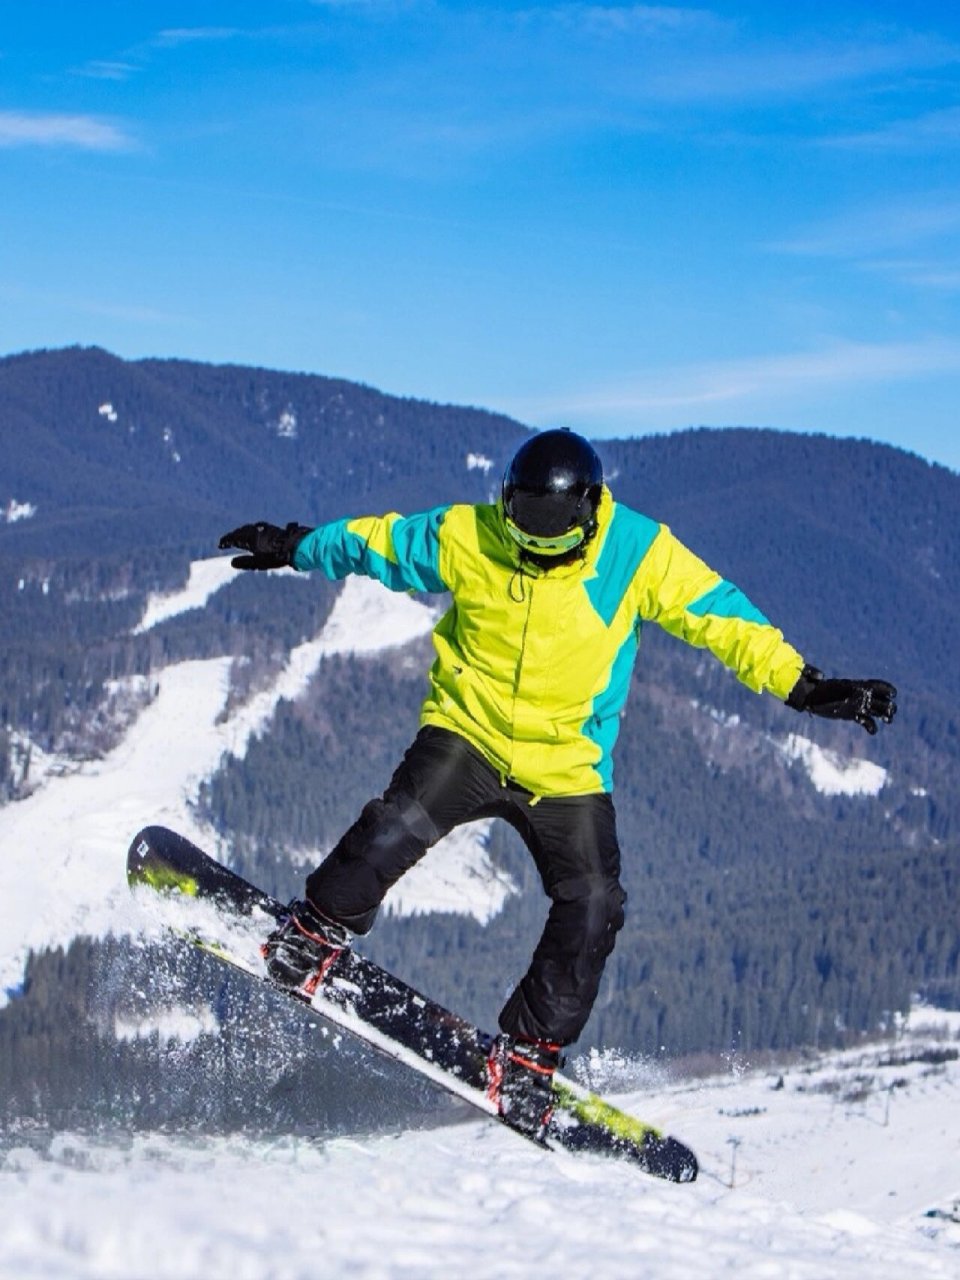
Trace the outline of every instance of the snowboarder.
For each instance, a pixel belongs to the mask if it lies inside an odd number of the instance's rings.
[[[308,876],[304,893],[263,946],[268,968],[276,982],[312,989],[351,936],[369,931],[384,895],[453,826],[495,815],[512,823],[529,848],[552,906],[528,970],[502,1009],[488,1065],[489,1092],[506,1120],[536,1137],[549,1118],[552,1079],[562,1047],[577,1040],[595,1001],[603,969],[625,917],[610,762],[643,622],[650,619],[690,644],[707,648],[755,692],[769,691],[795,710],[855,722],[871,733],[896,714],[896,689],[884,680],[828,679],[808,664],[746,596],[687,549],[666,526],[615,501],[604,481],[600,459],[588,441],[568,430],[548,430],[528,438],[508,464],[498,503],[444,505],[423,513],[337,520],[317,527],[253,523],[224,534],[219,547],[240,549],[235,568],[318,570],[334,580],[360,572],[395,589],[451,593],[451,606],[433,629],[436,654],[418,733],[381,797],[370,801],[324,861]]]

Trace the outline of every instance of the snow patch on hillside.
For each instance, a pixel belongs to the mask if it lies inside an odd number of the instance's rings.
[[[0,509],[0,515],[4,523],[11,524],[24,519],[32,518],[36,514],[37,506],[29,502],[20,502],[11,497],[4,507]]]
[[[114,929],[123,933],[128,906],[123,866],[126,846],[139,828],[151,820],[176,827],[184,823],[197,836],[188,805],[201,779],[216,767],[223,749],[213,726],[227,695],[230,659],[181,663],[158,674],[158,693],[119,745],[101,760],[84,762],[68,777],[51,777],[27,798],[0,809],[0,856],[5,891],[0,896],[0,936],[4,937],[0,966],[0,991],[20,982],[27,951],[68,944],[76,935],[101,936]]]
[[[78,763],[64,754],[46,751],[19,730],[9,730],[7,737],[7,747],[9,755],[9,768],[14,791],[22,796],[42,785],[49,776],[63,776],[80,768]]]
[[[61,777],[78,772],[82,768],[85,757],[103,750],[117,742],[130,727],[152,696],[152,682],[148,676],[134,674],[103,682],[104,698],[94,711],[61,729],[53,750],[47,750],[21,731],[12,729],[7,731],[8,765],[13,799],[20,801],[45,784],[49,777]]]
[[[483,819],[457,827],[441,840],[392,888],[383,905],[384,914],[400,917],[419,915],[435,912],[468,915],[485,924],[501,911],[507,898],[520,890],[506,871],[494,866],[489,854],[489,842],[493,819]],[[305,848],[297,851],[290,860],[305,872],[320,862],[330,849]]]
[[[821,747],[808,739],[792,734],[777,744],[781,752],[788,760],[801,762],[814,786],[823,795],[878,796],[888,780],[888,772],[880,766],[867,760],[845,757],[835,751]]]
[[[424,859],[402,878],[387,897],[384,906],[387,914],[405,916],[436,912],[468,914],[485,924],[501,911],[507,898],[518,891],[516,884],[506,872],[494,868],[487,853],[492,820],[486,819],[454,830],[428,852]]]
[[[847,756],[836,750],[824,747],[801,735],[792,733],[782,737],[753,730],[735,713],[729,713],[691,698],[688,706],[705,714],[710,723],[707,734],[700,734],[701,741],[705,738],[712,752],[720,743],[725,747],[738,740],[749,748],[762,747],[768,754],[770,749],[789,765],[799,764],[816,790],[826,796],[852,796],[877,797],[889,781],[889,772],[881,766],[859,757]],[[714,724],[724,733],[719,736],[713,728]],[[741,749],[741,756],[748,755],[747,750]],[[720,759],[729,754],[725,750]]]
[[[276,430],[278,438],[295,439],[297,435],[298,423],[296,414],[293,409],[289,407],[279,414],[277,422]]]
[[[179,615],[189,610],[203,607],[214,593],[233,580],[241,571],[232,568],[230,556],[222,556],[191,562],[187,582],[182,589],[169,593],[152,593],[148,598],[143,617],[132,634],[141,634],[169,618]]]

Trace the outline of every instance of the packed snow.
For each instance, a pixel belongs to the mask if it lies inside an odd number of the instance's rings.
[[[12,498],[0,510],[0,515],[5,523],[9,524],[31,518],[36,514],[37,508],[35,504],[28,502],[22,502]]]
[[[164,621],[192,609],[202,608],[212,595],[237,577],[243,571],[232,568],[230,556],[220,556],[191,562],[186,584],[180,591],[166,593],[150,593],[142,619],[134,630],[134,635],[145,632]],[[290,576],[302,577],[290,569]]]
[[[178,463],[182,460],[181,455],[175,446],[175,439],[173,430],[169,427],[164,427],[161,433],[163,442],[166,447],[172,461]]]
[[[799,764],[816,790],[826,796],[853,796],[876,797],[889,782],[889,772],[881,766],[859,757],[848,757],[835,750],[823,747],[800,734],[792,733],[782,737],[766,733],[755,737],[770,747],[789,764]],[[716,724],[730,730],[740,730],[742,725],[741,717],[691,699],[690,705],[708,716]]]
[[[494,868],[485,854],[493,822],[486,819],[454,829],[443,842],[441,855],[427,857],[408,872],[393,889],[384,904],[387,914],[414,915],[437,911],[463,914],[464,910],[484,924],[499,913],[508,897],[517,891],[517,886],[506,872]]]
[[[76,771],[78,765],[69,757],[60,753],[46,752],[23,733],[10,730],[7,735],[7,748],[11,781],[24,793],[41,786],[50,775],[62,776]]]
[[[823,795],[877,796],[886,784],[888,775],[884,768],[868,760],[843,757],[840,753],[822,747],[807,739],[792,733],[779,746],[786,759],[800,761],[815,788]]]
[[[727,1275],[746,1280],[943,1280],[960,1276],[960,1016],[923,1011],[885,1044],[756,1068],[741,1062],[705,1081],[674,1079],[661,1067],[617,1054],[595,1054],[579,1065],[582,1078],[634,1113],[689,1142],[701,1159],[701,1176],[694,1185],[666,1185],[609,1159],[542,1151],[483,1117],[431,1130],[396,1132],[385,1115],[381,1133],[334,1139],[303,1133],[275,1139],[111,1132],[54,1134],[11,1126],[0,1137],[0,1277],[22,1280],[306,1279],[321,1275],[364,1280],[431,1280],[464,1274],[496,1280],[551,1274],[594,1280],[679,1280]],[[297,697],[327,654],[374,651],[424,635],[434,621],[429,608],[362,579],[349,579],[320,635],[295,650],[274,683],[219,723],[228,690],[229,658],[179,663],[156,674],[157,691],[114,752],[63,777],[49,773],[31,797],[0,810],[0,987],[17,988],[27,951],[128,927],[132,910],[122,871],[128,839],[146,822],[165,822],[218,853],[210,832],[199,830],[190,805],[200,781],[267,724],[279,697]],[[441,900],[490,904],[509,889],[486,865],[483,825],[444,861],[439,848],[421,867],[444,866],[443,877],[417,888],[412,876],[393,909],[418,910]],[[216,1014],[184,994],[183,1008],[116,1025],[118,1035],[180,1044],[217,1030]],[[200,569],[177,598],[176,608],[198,607],[224,580]]]
[[[501,910],[507,898],[519,890],[509,874],[493,865],[487,853],[493,819],[482,819],[455,829],[436,846],[436,851],[409,870],[391,891],[383,905],[385,915],[409,916],[435,912],[467,914],[485,924]],[[298,866],[311,867],[319,862],[328,850],[308,848],[296,851],[290,859]]]
[[[279,438],[295,439],[297,435],[298,420],[295,413],[292,409],[288,408],[281,413],[277,421],[277,434]]]
[[[215,772],[225,754],[243,757],[251,737],[265,730],[280,698],[294,700],[303,693],[324,657],[345,653],[373,653],[410,642],[432,629],[434,612],[405,594],[388,592],[376,582],[354,576],[347,580],[319,636],[296,647],[274,682],[220,721],[229,694],[230,657],[181,662],[156,673],[157,692],[116,748],[100,760],[80,763],[65,777],[47,773],[38,789],[21,801],[0,808],[0,932],[4,940],[0,961],[0,1005],[20,984],[28,951],[66,945],[77,935],[99,937],[129,929],[130,912],[123,868],[127,844],[140,827],[154,822],[174,828],[215,855],[229,855],[212,832],[199,825],[193,806],[201,783]],[[489,920],[512,887],[492,866],[486,847],[486,826],[457,834],[436,848],[390,908],[395,912],[451,909]],[[168,609],[188,608],[227,579],[207,561],[192,567],[186,590],[147,609],[155,621]]]
[[[693,1276],[774,1280],[950,1280],[960,1274],[960,1072],[956,1060],[957,1016],[924,1014],[943,1023],[941,1030],[904,1029],[893,1043],[775,1069],[742,1069],[700,1082],[672,1082],[640,1063],[616,1063],[620,1077],[633,1074],[633,1085],[617,1102],[692,1142],[702,1161],[699,1181],[680,1186],[658,1182],[616,1161],[541,1150],[483,1118],[426,1131],[393,1132],[386,1116],[382,1134],[330,1139],[297,1133],[278,1139],[106,1134],[5,1135],[0,1155],[0,1275],[35,1280],[138,1278],[232,1280],[309,1280],[318,1275],[365,1280],[430,1280],[470,1274],[481,1280],[524,1280],[543,1273],[587,1280],[688,1280]]]

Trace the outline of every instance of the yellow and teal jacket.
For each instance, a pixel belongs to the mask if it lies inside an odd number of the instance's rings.
[[[598,511],[598,530],[580,559],[544,570],[524,561],[506,531],[500,504],[450,505],[407,517],[396,514],[334,521],[314,529],[298,544],[293,562],[298,571],[318,570],[336,580],[354,572],[376,578],[392,589],[451,593],[452,603],[433,631],[436,654],[420,722],[454,731],[474,744],[500,773],[538,796],[579,795],[613,790],[612,753],[644,622],[651,621],[692,645],[707,648],[749,687],[786,699],[802,670],[803,658],[744,594],[689,551],[666,526],[614,501],[605,487]]]

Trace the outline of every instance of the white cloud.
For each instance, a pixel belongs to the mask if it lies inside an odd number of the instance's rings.
[[[0,282],[0,300],[16,302],[38,303],[45,307],[119,320],[126,323],[145,324],[172,324],[181,325],[194,323],[190,317],[165,311],[139,303],[107,302],[96,298],[65,294],[23,287],[14,283]]]
[[[73,73],[87,78],[114,81],[124,81],[140,69],[134,63],[117,60],[93,60],[79,68]]]
[[[955,255],[942,260],[917,258],[898,258],[878,259],[857,264],[861,270],[889,276],[909,285],[922,288],[951,292],[960,290],[960,266]]]
[[[246,34],[242,29],[233,27],[209,26],[205,27],[181,28],[172,28],[161,30],[152,42],[159,47],[175,47],[180,45],[208,41],[218,41],[230,39]]]
[[[367,13],[413,10],[420,8],[416,0],[308,0],[315,7],[328,9],[351,10]]]
[[[932,373],[960,372],[960,340],[933,338],[923,341],[896,343],[868,343],[838,342],[815,351],[765,355],[737,360],[697,363],[654,372],[644,372],[618,385],[594,388],[547,400],[511,404],[510,411],[527,420],[558,419],[569,416],[696,410],[705,406],[742,404],[762,395],[781,394],[797,395],[820,386],[898,381]]]
[[[712,32],[727,28],[731,25],[706,9],[659,5],[635,4],[625,6],[577,3],[561,5],[547,13],[568,25],[574,25],[598,33],[656,35],[705,31]]]
[[[888,151],[911,151],[926,150],[960,142],[960,107],[951,107],[944,109],[928,112],[914,118],[895,121],[879,129],[823,139],[820,145],[838,149]]]
[[[955,195],[931,194],[909,200],[900,200],[854,210],[823,222],[792,238],[768,244],[768,250],[802,256],[863,259],[873,255],[902,250],[923,242],[948,236],[960,231],[960,204]]]
[[[955,191],[941,194],[932,193],[852,210],[813,226],[793,237],[765,246],[767,250],[802,257],[832,259],[845,262],[858,271],[874,273],[915,289],[954,291],[960,286],[960,204]],[[960,142],[960,115],[958,111],[957,123]]]
[[[787,45],[759,41],[752,43],[734,42],[707,49],[702,53],[652,68],[644,83],[644,91],[664,100],[689,101],[743,101],[758,97],[779,98],[809,94],[822,88],[956,65],[960,60],[960,46],[936,38],[908,33],[895,33],[888,38],[854,37],[847,40],[826,38]]]
[[[0,111],[0,147],[33,146],[54,147],[65,146],[98,151],[130,150],[135,145],[134,140],[118,126],[92,116],[51,113],[24,113],[12,111]]]

